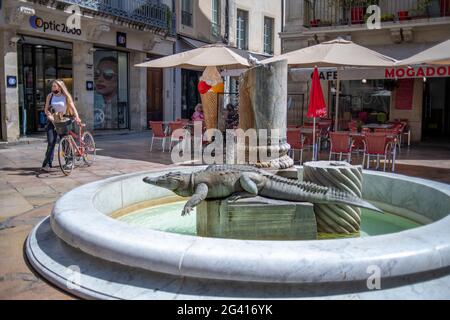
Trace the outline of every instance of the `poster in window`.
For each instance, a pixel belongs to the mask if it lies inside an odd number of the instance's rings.
[[[399,80],[398,81],[398,87],[396,90],[396,103],[395,105],[397,110],[412,110],[413,101],[414,83],[414,79],[401,79]]]
[[[111,129],[117,127],[118,87],[118,65],[117,52],[113,51],[103,51],[97,50],[94,55],[94,83],[95,87],[94,102],[94,129]]]
[[[127,44],[127,37],[126,33],[121,32],[117,32],[116,37],[116,43],[118,47],[121,47],[126,48]]]

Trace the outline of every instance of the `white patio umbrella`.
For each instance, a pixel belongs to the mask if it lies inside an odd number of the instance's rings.
[[[163,68],[178,67],[188,69],[202,70],[206,67],[212,66],[217,67],[223,67],[226,69],[238,69],[247,68],[251,66],[248,60],[249,53],[243,50],[241,50],[221,44],[212,44],[184,52],[134,65],[137,67],[158,68]]]
[[[446,65],[450,65],[450,39],[430,48],[419,53],[407,59],[398,62],[397,65],[410,65],[427,64]]]
[[[335,129],[337,132],[338,126],[339,94],[340,88],[340,83],[339,66],[341,70],[346,66],[369,67],[390,67],[395,66],[396,60],[382,54],[338,37],[337,39],[309,47],[294,51],[262,61],[263,65],[271,62],[288,59],[288,63],[291,67],[310,68],[315,66],[322,67],[338,67],[338,73],[336,99],[336,114]]]

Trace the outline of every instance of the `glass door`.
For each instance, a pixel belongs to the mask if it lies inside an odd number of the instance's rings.
[[[62,79],[67,86],[69,91],[72,92],[72,54],[71,50],[47,46],[38,42],[18,44],[19,64],[19,106],[20,126],[21,134],[24,135],[45,130],[46,118],[44,111],[46,99],[47,95],[51,92],[51,85],[52,81],[58,78]]]

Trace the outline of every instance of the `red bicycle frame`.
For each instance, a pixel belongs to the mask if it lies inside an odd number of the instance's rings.
[[[87,126],[86,125],[81,123],[79,126],[80,130],[79,129],[79,134],[77,134],[71,130],[70,129],[68,133],[71,137],[72,135],[73,140],[71,140],[72,147],[76,150],[76,156],[81,157],[85,155],[85,150],[84,143],[82,135],[83,135],[83,127]],[[79,142],[79,146],[76,142],[77,139]]]

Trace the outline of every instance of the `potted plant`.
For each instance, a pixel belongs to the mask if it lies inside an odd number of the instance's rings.
[[[386,14],[382,16],[381,17],[381,21],[384,22],[390,21],[394,21],[395,17],[395,15],[393,14]]]
[[[398,14],[397,12],[399,20],[402,21],[408,20],[409,16],[409,12],[407,11],[398,11]]]
[[[411,10],[411,18],[414,19],[420,19],[427,18],[428,14],[427,14],[429,6],[430,6],[431,0],[418,0],[417,3],[416,8]]]
[[[316,19],[316,0],[312,0],[311,2],[311,6],[312,20],[310,20],[310,27],[318,27],[319,23],[320,23],[320,19]]]
[[[320,19],[315,19],[310,21],[310,26],[313,27],[318,27],[320,22]]]
[[[322,21],[319,20],[319,25],[325,27],[330,26],[332,25],[331,21],[326,20]]]

